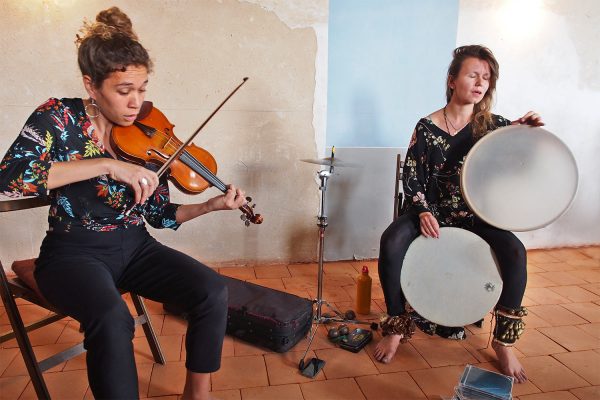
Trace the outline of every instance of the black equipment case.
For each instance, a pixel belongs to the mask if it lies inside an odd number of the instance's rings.
[[[307,335],[312,323],[313,311],[313,302],[308,299],[284,292],[228,277],[224,277],[228,286],[229,298],[227,325],[227,333],[243,340],[281,353],[285,352],[291,348]]]
[[[227,323],[227,333],[232,336],[243,340],[281,353],[286,352],[306,336],[312,324],[313,314],[313,302],[308,299],[284,292],[228,277],[223,276],[228,289],[229,297]],[[172,306],[165,303],[164,310],[177,315],[183,314]]]

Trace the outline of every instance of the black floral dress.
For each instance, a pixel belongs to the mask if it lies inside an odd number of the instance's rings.
[[[463,227],[472,225],[474,216],[463,199],[460,188],[460,172],[466,156],[475,143],[473,135],[471,122],[454,135],[450,135],[432,122],[430,118],[422,118],[417,124],[410,141],[405,161],[403,172],[404,208],[418,214],[427,211],[431,212],[441,226]],[[495,128],[510,125],[510,121],[498,115],[492,115]]]
[[[417,214],[428,211],[437,219],[440,226],[464,227],[473,225],[474,215],[465,202],[460,189],[460,173],[465,158],[475,143],[471,123],[452,136],[433,123],[430,118],[422,118],[417,124],[412,136],[405,160],[403,172],[404,210],[413,212]],[[424,332],[430,335],[436,334],[445,338],[457,340],[464,340],[467,336],[463,327],[447,327],[433,323],[419,315],[416,311],[412,311],[411,315],[417,326]],[[495,128],[510,125],[510,121],[498,115],[492,115]],[[481,326],[482,321],[478,321],[475,325]]]
[[[31,196],[49,196],[51,203],[49,214],[49,230],[67,232],[79,228],[96,231],[112,231],[133,226],[144,226],[144,219],[153,227],[177,229],[175,214],[179,205],[170,202],[169,190],[166,178],[162,177],[157,189],[144,205],[135,207],[130,213],[126,213],[134,204],[134,193],[128,186],[105,175],[67,185],[48,191],[47,186],[48,173],[52,163],[105,157],[113,158],[95,136],[93,126],[85,111],[82,99],[52,98],[36,109],[30,117],[0,164],[0,194],[10,197]]]

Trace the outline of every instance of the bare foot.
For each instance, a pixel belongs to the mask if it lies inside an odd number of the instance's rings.
[[[523,383],[527,381],[527,377],[523,368],[523,367],[513,352],[512,347],[508,346],[504,346],[493,341],[492,346],[495,351],[499,361],[500,367],[501,372],[506,375],[514,377],[517,383]]]
[[[394,357],[403,335],[393,334],[385,336],[380,340],[375,349],[374,353],[375,359],[383,363],[389,363]]]

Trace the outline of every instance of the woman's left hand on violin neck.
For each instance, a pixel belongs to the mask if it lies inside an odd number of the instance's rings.
[[[246,200],[245,193],[242,189],[238,188],[231,184],[228,184],[226,193],[212,198],[207,201],[210,211],[226,210],[230,210],[237,209],[245,204],[246,204]]]
[[[224,210],[233,210],[242,207],[246,202],[245,192],[242,190],[230,184],[225,194],[214,197],[203,203],[182,205],[177,210],[176,219],[179,224],[190,220],[204,214],[215,211]]]

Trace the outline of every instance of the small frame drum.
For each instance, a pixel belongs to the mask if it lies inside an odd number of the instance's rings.
[[[412,242],[405,257],[401,273],[401,286],[408,303],[422,316],[435,323],[451,327],[468,325],[482,319],[496,304],[500,296],[503,284],[492,249],[484,240],[470,231],[451,227],[442,227],[438,239],[420,236]]]
[[[569,208],[576,194],[578,183],[578,172],[575,158],[567,146],[555,135],[541,128],[520,125],[500,128],[486,135],[475,144],[466,157],[461,172],[461,190],[465,201],[472,211],[485,222],[501,229],[513,231],[527,231],[541,228],[553,222]]]

